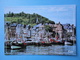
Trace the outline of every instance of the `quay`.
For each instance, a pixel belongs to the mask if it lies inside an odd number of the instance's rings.
[[[5,44],[5,48],[10,48],[10,49],[15,47],[12,46],[18,46],[14,48],[24,48],[29,45],[42,46],[50,46],[55,44],[56,45],[63,45],[68,44],[68,42],[71,44],[75,44],[76,42],[75,29],[74,25],[66,24],[61,24],[60,22],[55,24],[48,23],[44,23],[43,25],[43,23],[39,23],[37,18],[36,26],[35,24],[32,28],[30,25],[24,25],[16,23],[6,23],[5,32],[5,41],[6,39]]]

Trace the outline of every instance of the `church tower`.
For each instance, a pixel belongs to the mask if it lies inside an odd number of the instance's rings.
[[[39,24],[39,21],[37,16],[36,20],[36,24]]]

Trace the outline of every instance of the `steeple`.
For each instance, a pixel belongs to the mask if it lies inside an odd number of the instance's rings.
[[[59,23],[60,25],[60,22]]]
[[[36,19],[36,24],[38,24],[39,23],[38,16]]]

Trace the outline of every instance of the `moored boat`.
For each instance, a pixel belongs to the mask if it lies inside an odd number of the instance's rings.
[[[17,49],[26,48],[26,44],[25,43],[21,41],[16,41],[16,40],[12,42],[11,49]]]
[[[50,39],[51,44],[53,44],[64,45],[65,43],[65,41],[61,40]]]

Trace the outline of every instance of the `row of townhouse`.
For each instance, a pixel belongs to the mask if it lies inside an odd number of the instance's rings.
[[[61,24],[60,22],[55,24],[45,23],[46,24],[39,23],[36,25],[32,27],[29,26],[31,25],[26,25],[18,24],[14,23],[7,27],[6,28],[6,35],[8,40],[10,40],[10,38],[15,38],[22,37],[22,35],[24,40],[25,38],[23,37],[29,38],[27,37],[39,40],[47,38],[55,38],[60,40],[65,39],[63,40],[69,39],[73,39],[71,38],[76,36],[75,28],[76,29],[74,25],[66,24]],[[47,25],[51,27],[52,28],[52,32],[46,31],[45,28],[46,28],[45,25]]]

